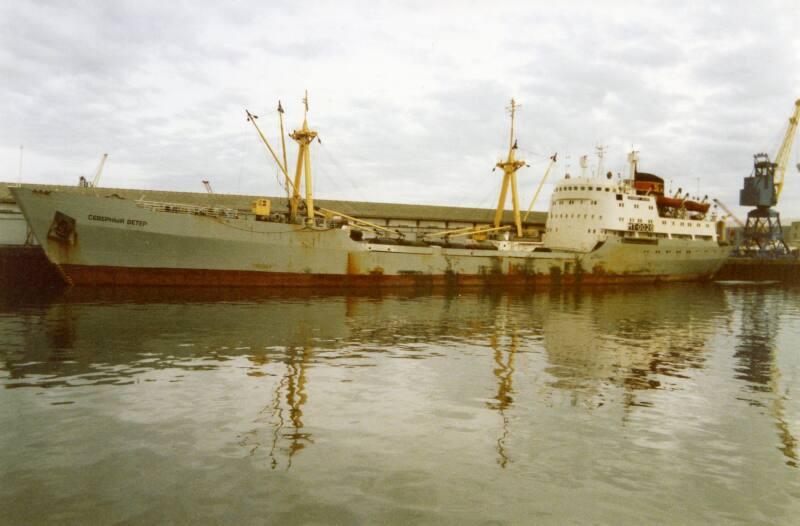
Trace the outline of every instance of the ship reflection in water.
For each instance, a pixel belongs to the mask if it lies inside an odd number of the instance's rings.
[[[680,498],[688,522],[722,516],[747,521],[788,518],[798,511],[797,439],[800,404],[791,394],[800,372],[800,290],[697,284],[516,293],[424,293],[409,291],[368,294],[224,291],[181,289],[74,289],[37,297],[26,291],[5,291],[0,304],[0,455],[5,481],[0,492],[0,522],[165,521],[370,522],[526,521],[537,515],[550,522],[669,522],[676,518],[662,502]]]

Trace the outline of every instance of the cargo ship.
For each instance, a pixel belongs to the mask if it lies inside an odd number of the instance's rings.
[[[284,148],[282,160],[258,127],[254,114],[246,113],[284,177],[289,196],[287,210],[274,210],[269,199],[255,199],[249,212],[228,208],[15,188],[10,190],[46,255],[68,283],[76,285],[162,285],[300,287],[328,286],[363,287],[390,285],[501,285],[524,286],[557,283],[615,283],[710,279],[729,254],[731,248],[722,237],[723,226],[709,210],[708,204],[682,195],[666,196],[662,178],[639,172],[636,151],[630,154],[630,179],[615,181],[609,172],[605,177],[565,177],[555,186],[542,240],[525,236],[515,174],[526,162],[518,158],[514,126],[516,104],[512,99],[510,141],[507,155],[497,163],[504,177],[493,223],[435,232],[418,232],[415,236],[314,204],[310,149],[318,134],[308,126],[306,97],[303,125],[288,136],[299,144],[295,172],[290,176]],[[509,191],[513,207],[513,225],[501,224]],[[283,128],[283,109],[278,107]]]

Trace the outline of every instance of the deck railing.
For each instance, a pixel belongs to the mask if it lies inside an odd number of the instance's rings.
[[[137,206],[150,210],[158,212],[163,212],[196,215],[233,219],[237,219],[247,214],[233,209],[217,206],[203,206],[178,203],[169,203],[152,201],[138,200],[136,202]]]

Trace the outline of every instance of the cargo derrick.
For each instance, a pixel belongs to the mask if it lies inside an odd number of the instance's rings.
[[[790,155],[800,113],[800,98],[795,103],[795,108],[788,125],[783,141],[773,163],[765,152],[754,155],[754,167],[752,175],[744,179],[744,185],[740,193],[740,206],[754,207],[748,214],[741,241],[735,252],[739,256],[767,258],[785,257],[791,253],[784,240],[779,212],[771,207],[777,205],[783,186],[786,167]]]

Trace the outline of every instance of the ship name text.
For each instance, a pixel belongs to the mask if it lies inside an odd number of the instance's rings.
[[[89,214],[87,218],[91,221],[109,222],[117,224],[125,224],[133,226],[138,226],[142,227],[147,225],[147,221],[145,221],[134,219],[130,219],[115,217],[104,216]]]

